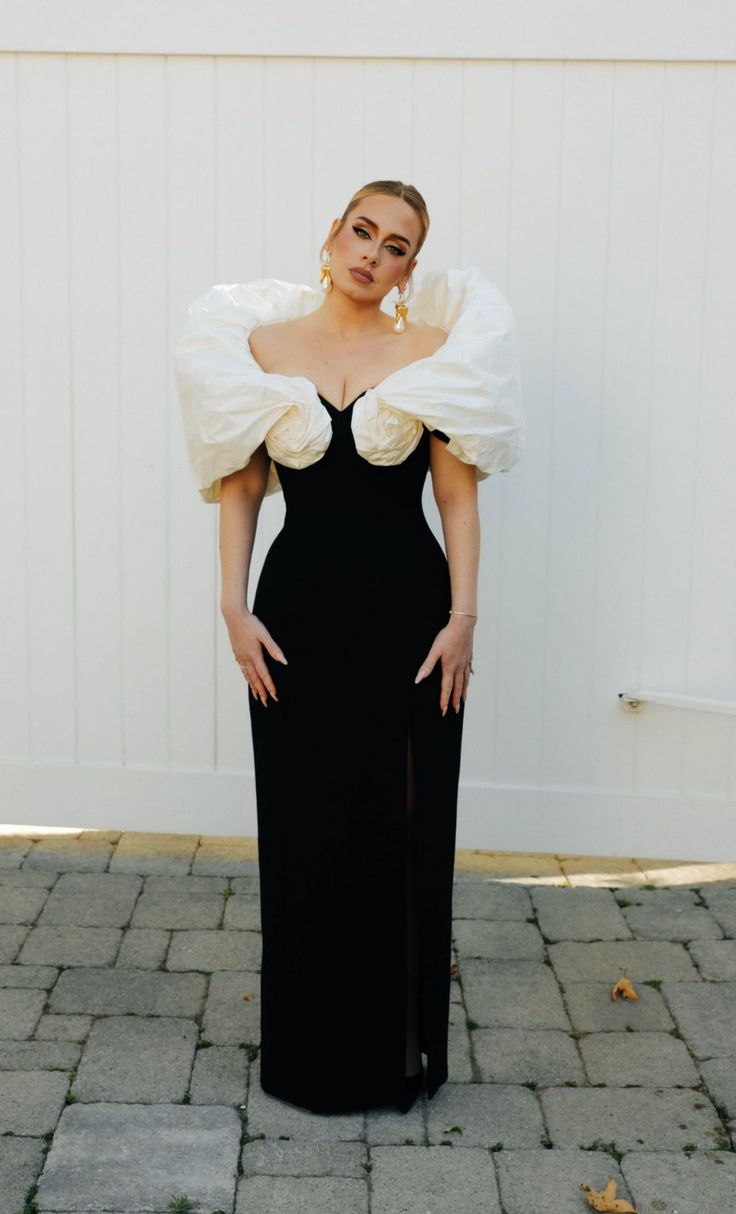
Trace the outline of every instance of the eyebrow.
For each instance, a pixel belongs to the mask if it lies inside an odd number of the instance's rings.
[[[387,239],[397,239],[402,241],[410,248],[412,243],[405,237],[396,233],[388,235]],[[377,224],[366,216],[359,216],[356,218],[362,220],[377,230]]]

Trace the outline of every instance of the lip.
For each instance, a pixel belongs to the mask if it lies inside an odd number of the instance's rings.
[[[370,272],[351,267],[350,271],[354,278],[358,281],[365,284],[374,281]]]

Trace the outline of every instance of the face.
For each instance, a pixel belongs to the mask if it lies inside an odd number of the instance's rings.
[[[330,270],[333,284],[355,298],[375,297],[381,299],[397,285],[404,291],[417,260],[412,256],[421,236],[421,222],[415,210],[402,199],[392,195],[374,194],[362,199],[347,216],[342,228],[338,233],[339,219],[334,219],[326,244],[330,254]],[[357,267],[372,275],[372,281],[362,281],[350,272]]]

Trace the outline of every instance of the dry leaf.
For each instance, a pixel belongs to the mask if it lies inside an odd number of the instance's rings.
[[[637,1214],[635,1207],[625,1200],[616,1198],[617,1184],[614,1178],[609,1176],[605,1190],[595,1190],[587,1184],[581,1184],[580,1188],[586,1193],[586,1201],[589,1207],[604,1214]]]
[[[458,967],[456,963],[452,963],[450,967],[450,974],[453,978],[457,976],[458,972]]]
[[[613,987],[611,993],[611,999],[615,1001],[619,994],[628,999],[638,999],[639,997],[630,980],[626,977],[621,977]]]
[[[245,1001],[249,1001],[253,1000],[254,996],[252,993],[248,993],[243,996],[243,1000]]]

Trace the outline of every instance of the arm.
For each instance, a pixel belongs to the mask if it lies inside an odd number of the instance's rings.
[[[276,690],[261,650],[262,643],[274,657],[285,662],[284,655],[261,622],[247,607],[248,578],[259,513],[268,482],[269,460],[264,443],[253,452],[247,467],[222,478],[220,498],[219,541],[221,568],[221,611],[227,626],[234,655],[250,685],[253,696],[267,706],[266,689],[277,700]]]
[[[473,615],[450,615],[448,623],[438,634],[418,674],[416,682],[430,673],[438,658],[442,658],[441,712],[445,715],[450,698],[457,714],[461,700],[465,702],[472,668],[472,645],[477,612],[477,583],[480,553],[480,523],[477,504],[477,481],[474,467],[459,460],[448,452],[442,440],[432,435],[430,445],[430,468],[435,499],[440,513],[450,574],[452,593],[452,608]]]

